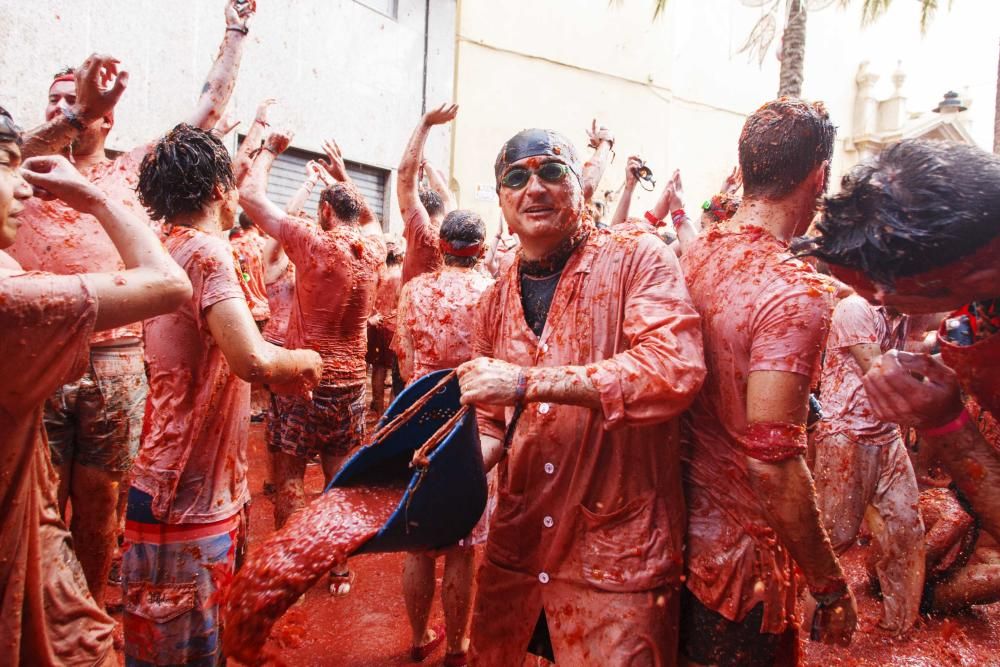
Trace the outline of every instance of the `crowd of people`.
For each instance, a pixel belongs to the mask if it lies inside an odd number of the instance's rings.
[[[849,646],[857,624],[856,601],[839,558],[860,539],[872,541],[869,576],[882,598],[881,631],[904,636],[922,613],[946,613],[1000,599],[1000,310],[1000,158],[968,145],[906,140],[850,171],[836,193],[828,194],[835,128],[822,104],[782,97],[749,115],[738,141],[739,164],[692,218],[678,170],[642,218],[629,215],[633,193],[651,174],[639,155],[627,159],[621,193],[598,190],[615,153],[612,131],[593,122],[587,161],[562,133],[544,128],[518,131],[500,149],[493,163],[502,222],[492,242],[478,213],[458,208],[446,175],[423,157],[428,134],[460,113],[447,103],[422,115],[396,172],[403,236],[389,235],[351,179],[336,141],[325,142],[326,159],[309,163],[301,188],[284,207],[268,198],[269,171],[293,135],[269,125],[266,99],[234,157],[220,139],[234,127],[226,117],[255,3],[227,0],[223,41],[194,110],[165,135],[110,159],[104,146],[130,78],[115,58],[98,54],[52,77],[43,123],[26,132],[0,107],[0,319],[6,389],[0,391],[0,658],[10,665],[117,665],[109,581],[121,586],[122,648],[128,665],[214,665],[222,662],[226,589],[247,554],[248,445],[253,387],[266,423],[267,483],[277,531],[306,506],[305,466],[318,460],[327,483],[366,440],[366,419],[408,383],[440,369],[457,369],[463,403],[474,406],[491,497],[468,537],[440,551],[406,554],[401,578],[416,663],[443,649],[445,665],[521,665],[528,650],[561,665],[790,665],[799,660],[800,637]],[[350,595],[356,577],[346,557],[332,566],[325,584],[332,596]],[[436,560],[444,557],[443,626],[430,627]],[[305,203],[322,181],[316,216],[304,212]]]

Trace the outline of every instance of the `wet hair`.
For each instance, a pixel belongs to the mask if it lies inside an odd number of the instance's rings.
[[[245,212],[241,212],[238,218],[238,223],[240,228],[244,230],[248,230],[254,227],[254,223]]]
[[[742,169],[744,196],[776,199],[786,196],[804,181],[815,168],[831,158],[836,131],[822,103],[809,103],[799,99],[783,97],[764,105],[747,119],[739,138],[739,162]]]
[[[1000,234],[1000,157],[967,144],[913,139],[903,141],[888,148],[871,161],[856,166],[843,179],[841,192],[826,199],[823,217],[817,224],[818,236],[799,241],[794,249],[832,264],[859,270],[875,281],[891,286],[895,278],[913,275],[947,264],[974,252]]]
[[[22,144],[23,137],[21,128],[17,125],[12,116],[4,107],[0,106],[0,117],[5,119],[0,127],[0,143],[14,143],[19,146]]]
[[[335,183],[323,190],[320,196],[320,203],[324,202],[330,205],[335,215],[340,221],[352,223],[358,221],[365,205],[363,197],[353,185],[342,183]]]
[[[443,212],[444,207],[444,203],[440,195],[432,189],[421,186],[418,191],[418,195],[421,202],[429,216],[436,216]]]
[[[72,66],[65,66],[54,74],[52,78],[53,80],[69,75],[75,75],[76,71],[76,68]]]
[[[401,264],[405,254],[405,243],[402,238],[395,234],[385,234],[384,239],[386,243],[387,250],[386,265],[393,266]]]
[[[172,220],[176,217],[201,211],[210,200],[216,185],[227,191],[236,187],[229,152],[214,134],[181,122],[156,143],[141,163],[137,191],[141,202],[153,220]]]
[[[458,248],[462,248],[483,244],[485,237],[485,225],[479,214],[473,211],[465,209],[459,209],[450,212],[444,219],[440,228],[440,238]],[[472,267],[480,260],[478,256],[466,257],[444,254],[444,261],[449,266]]]

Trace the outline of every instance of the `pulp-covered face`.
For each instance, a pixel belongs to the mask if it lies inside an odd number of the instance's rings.
[[[10,247],[14,242],[17,230],[20,224],[18,217],[24,208],[24,202],[32,196],[32,188],[21,175],[19,168],[21,159],[20,148],[14,142],[2,142],[0,146],[0,248]]]
[[[525,157],[509,165],[500,176],[501,185],[499,191],[500,205],[511,232],[516,234],[523,240],[536,243],[549,241],[556,243],[569,236],[577,226],[583,210],[583,194],[579,181],[570,169],[564,170],[562,177],[555,181],[544,180],[537,172],[549,163],[566,164],[554,156]],[[515,188],[503,185],[504,177],[514,169],[527,169],[531,171],[528,181],[523,187]]]

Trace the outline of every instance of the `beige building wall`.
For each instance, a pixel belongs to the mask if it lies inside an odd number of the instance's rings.
[[[260,100],[274,96],[280,103],[272,112],[272,122],[295,129],[292,147],[317,152],[326,137],[335,137],[349,160],[395,170],[410,132],[422,113],[424,77],[425,12],[428,7],[427,102],[452,98],[455,0],[396,0],[396,17],[389,17],[355,0],[263,0],[253,21],[230,109],[242,123],[236,132],[247,131]],[[52,74],[67,65],[78,65],[93,51],[114,54],[131,73],[130,85],[121,102],[107,147],[121,151],[152,140],[185,118],[194,105],[224,33],[224,0],[0,0],[0,60],[3,64],[3,86],[0,101],[25,128],[41,122]],[[428,158],[444,166],[449,158],[450,128],[436,130],[428,144]],[[389,179],[390,227],[401,230],[393,173]]]
[[[682,168],[689,209],[699,206],[735,164],[738,135],[746,115],[777,94],[779,63],[775,53],[780,41],[781,16],[775,38],[761,65],[740,50],[764,10],[746,6],[738,0],[670,0],[666,14],[653,22],[651,0],[504,0],[458,0],[456,64],[456,99],[462,107],[455,127],[452,168],[461,206],[477,209],[492,226],[499,218],[492,167],[500,144],[522,128],[538,126],[561,130],[587,155],[585,130],[595,116],[615,131],[617,156],[601,186],[615,191],[622,184],[627,156],[637,153],[648,161],[660,183],[677,167]],[[833,180],[858,159],[850,140],[858,67],[863,60],[881,77],[875,91],[884,98],[892,93],[892,74],[900,64],[907,76],[903,91],[911,111],[930,111],[950,88],[973,102],[965,120],[980,146],[991,148],[1000,22],[1000,3],[962,1],[938,12],[925,36],[920,34],[917,2],[897,1],[886,17],[870,27],[861,27],[860,0],[844,10],[836,3],[809,16],[804,96],[825,101],[839,130]],[[639,191],[632,212],[639,216],[652,204],[655,194]]]

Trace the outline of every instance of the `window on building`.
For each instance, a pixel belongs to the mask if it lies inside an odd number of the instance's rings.
[[[268,197],[283,208],[297,191],[306,177],[306,164],[311,160],[325,159],[324,155],[294,148],[290,148],[276,158],[272,168],[268,185]],[[349,175],[365,198],[369,206],[382,223],[383,230],[389,229],[385,213],[389,171],[360,163],[344,160]],[[312,192],[303,210],[314,217],[317,213],[319,198],[322,187],[322,182]]]
[[[370,8],[393,19],[397,18],[398,0],[355,0],[355,2]]]

